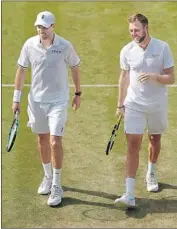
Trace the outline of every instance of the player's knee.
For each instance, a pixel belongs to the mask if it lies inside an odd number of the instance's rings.
[[[140,147],[138,146],[133,146],[131,147],[132,146],[128,147],[128,154],[135,155],[139,155]]]
[[[138,154],[141,146],[142,138],[141,136],[139,137],[140,136],[136,137],[132,136],[134,137],[129,136],[127,140],[128,140],[128,152],[132,154]]]
[[[161,140],[161,135],[160,134],[156,134],[157,135],[154,134],[149,136],[151,137],[149,138],[150,140],[151,145],[156,145],[160,144]]]
[[[38,137],[38,141],[41,146],[48,144],[49,144],[49,136],[46,134],[39,134]]]
[[[150,140],[149,145],[149,150],[153,150],[155,152],[159,152],[159,151],[161,147],[161,140],[160,135],[151,135],[149,139]]]
[[[50,140],[50,144],[53,150],[54,148],[54,150],[58,149],[62,147],[61,142],[61,138],[59,137],[57,138],[53,138]]]

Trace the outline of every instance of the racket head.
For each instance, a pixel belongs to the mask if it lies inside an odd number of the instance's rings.
[[[9,152],[10,152],[13,146],[14,145],[18,130],[19,122],[19,113],[18,110],[15,114],[13,121],[10,127],[6,146],[6,151]]]
[[[116,139],[117,132],[119,128],[122,117],[122,115],[120,115],[117,120],[116,124],[114,126],[112,131],[111,136],[107,145],[106,150],[106,154],[107,156],[112,149],[114,144],[115,137]]]

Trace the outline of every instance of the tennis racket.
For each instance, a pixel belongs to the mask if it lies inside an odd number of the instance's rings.
[[[121,122],[122,116],[121,114],[118,118],[116,123],[113,128],[111,136],[107,145],[106,151],[106,155],[108,155],[112,148],[113,147],[115,138],[117,134],[117,132],[119,128]]]
[[[10,152],[13,146],[14,145],[18,130],[19,122],[19,113],[17,110],[14,116],[14,119],[10,128],[9,131],[7,142],[6,149],[7,152]]]

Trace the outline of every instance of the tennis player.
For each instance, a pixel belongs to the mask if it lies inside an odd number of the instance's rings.
[[[55,20],[54,16],[51,12],[45,11],[39,13],[34,24],[37,30],[38,35],[29,38],[23,45],[18,61],[18,67],[15,80],[15,87],[12,106],[13,112],[20,109],[20,102],[22,91],[28,68],[30,65],[32,74],[31,87],[28,97],[28,110],[27,108],[29,119],[28,126],[31,127],[32,131],[38,135],[38,139],[40,156],[44,172],[44,177],[38,189],[38,194],[46,194],[50,193],[47,204],[53,207],[61,203],[63,192],[61,185],[61,176],[63,159],[62,138],[64,134],[65,126],[67,118],[67,110],[69,98],[69,93],[68,74],[67,65],[71,68],[72,77],[75,87],[75,94],[73,98],[72,105],[74,110],[79,109],[81,101],[80,74],[79,67],[80,59],[76,53],[71,43],[55,33],[54,34]]]
[[[126,176],[126,192],[121,197],[116,199],[115,202],[118,206],[129,207],[135,207],[135,196],[134,192],[135,186],[135,178],[139,162],[139,152],[141,147],[143,135],[147,126],[149,141],[149,146],[148,150],[149,154],[148,160],[148,167],[146,176],[147,190],[153,192],[159,191],[159,186],[155,174],[155,169],[161,146],[161,135],[166,130],[168,122],[167,116],[168,104],[167,85],[175,83],[174,70],[174,63],[171,51],[167,43],[158,39],[151,37],[148,30],[148,20],[143,14],[136,14],[128,18],[129,26],[129,31],[133,41],[123,47],[120,53],[120,62],[121,72],[119,80],[120,87],[119,92],[117,110],[117,115],[120,113],[124,114],[124,126],[127,142]]]

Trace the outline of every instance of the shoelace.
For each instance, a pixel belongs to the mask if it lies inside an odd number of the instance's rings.
[[[41,186],[44,187],[46,183],[49,179],[49,177],[48,179],[45,175],[42,181]]]
[[[51,198],[55,198],[55,197],[63,195],[62,194],[62,190],[59,186],[55,185],[53,185],[51,191]]]
[[[151,184],[156,184],[157,182],[155,179],[155,175],[156,174],[152,173],[148,176],[148,182]]]

